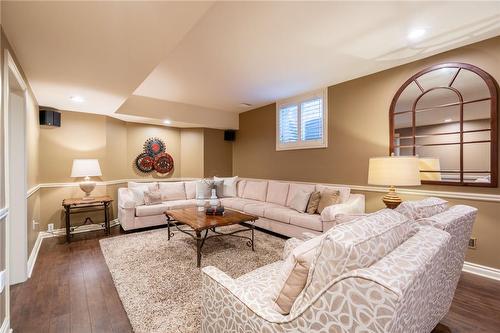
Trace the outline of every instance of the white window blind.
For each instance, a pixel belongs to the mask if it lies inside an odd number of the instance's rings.
[[[298,108],[296,104],[291,106],[287,106],[280,109],[280,115],[279,119],[280,127],[279,125],[280,131],[280,142],[285,143],[290,143],[298,141]]]
[[[326,90],[327,89],[300,96],[283,101],[277,103],[277,126],[276,149],[279,150],[327,147],[327,124],[326,120],[327,116],[326,109]]]
[[[323,115],[322,98],[317,98],[312,100],[301,103],[301,139],[304,141],[314,141],[321,140],[323,136]]]

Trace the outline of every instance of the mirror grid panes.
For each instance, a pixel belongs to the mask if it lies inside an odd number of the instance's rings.
[[[396,94],[391,104],[390,117],[391,138],[390,143],[391,153],[397,156],[419,156],[422,183],[496,187],[498,167],[497,126],[497,84],[488,73],[472,65],[459,63],[449,63],[430,67],[418,73],[405,82]]]

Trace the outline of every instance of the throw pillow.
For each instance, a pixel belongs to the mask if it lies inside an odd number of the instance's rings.
[[[199,199],[209,199],[211,195],[211,190],[213,186],[213,180],[203,179],[202,180],[198,180],[196,183],[196,198]]]
[[[156,191],[145,191],[144,194],[144,199],[145,205],[151,205],[160,204],[162,203],[161,192],[158,190],[154,190]]]
[[[214,181],[222,180],[224,183],[223,197],[236,197],[237,195],[237,188],[238,176],[234,176],[236,177],[214,177]]]
[[[128,182],[128,188],[132,193],[133,198],[137,206],[138,205],[144,205],[144,192],[147,191],[153,191],[158,189],[158,182],[146,183]]]
[[[216,194],[217,198],[223,198],[224,196],[224,181],[222,180],[214,180],[213,183],[213,187],[211,187],[216,189]]]
[[[329,207],[327,206],[338,204],[340,200],[340,192],[337,190],[335,190],[326,189],[321,192],[321,198],[318,205],[318,212],[321,214],[324,208]]]
[[[448,209],[448,202],[442,199],[434,197],[430,197],[422,200],[410,201],[404,201],[394,210],[400,213],[411,219],[415,219],[427,218],[432,216],[443,212]]]
[[[309,214],[314,214],[317,212],[319,204],[321,197],[321,193],[318,191],[316,191],[312,193],[309,200],[306,211]]]
[[[279,312],[285,315],[289,313],[295,300],[305,287],[310,267],[324,236],[318,236],[304,242],[292,250],[291,254],[286,259],[283,265],[283,269],[277,281],[277,295],[275,298],[275,309]]]
[[[295,193],[295,194],[290,203],[290,208],[294,209],[300,213],[304,213],[307,207],[309,199],[311,195],[311,192],[307,192],[304,190],[300,190]]]

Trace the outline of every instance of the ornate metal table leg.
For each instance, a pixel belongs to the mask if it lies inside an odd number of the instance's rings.
[[[252,221],[251,228],[251,237],[252,251],[255,251],[254,246],[254,232],[255,228],[254,221]]]
[[[199,268],[201,265],[201,248],[203,241],[201,237],[201,233],[200,231],[196,231],[197,252],[197,267]]]
[[[168,235],[168,239],[169,241],[171,237],[170,226],[170,218],[167,214],[167,223]]]

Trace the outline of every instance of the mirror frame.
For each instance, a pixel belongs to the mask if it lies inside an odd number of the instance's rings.
[[[497,187],[498,183],[498,133],[497,129],[498,119],[498,84],[492,76],[483,70],[471,64],[455,62],[450,62],[431,66],[420,71],[408,79],[397,91],[392,100],[389,113],[390,142],[390,146],[389,154],[391,155],[394,151],[394,139],[395,135],[394,120],[396,103],[407,86],[414,82],[422,92],[414,101],[412,109],[413,127],[415,127],[415,110],[417,102],[428,92],[437,88],[437,86],[424,90],[417,80],[417,79],[426,74],[433,71],[444,68],[459,68],[448,85],[449,89],[462,69],[468,70],[473,72],[483,79],[489,90],[491,96],[487,99],[481,99],[476,102],[490,99],[490,165],[491,183],[476,183],[464,182],[463,176],[465,172],[463,166],[463,130],[460,131],[461,140],[460,145],[460,182],[438,180],[440,181],[422,180],[422,184],[445,185],[483,187]],[[461,120],[463,124],[463,99],[460,104]],[[451,89],[456,91],[461,98],[460,92],[455,89]],[[416,147],[414,142],[414,156]]]

